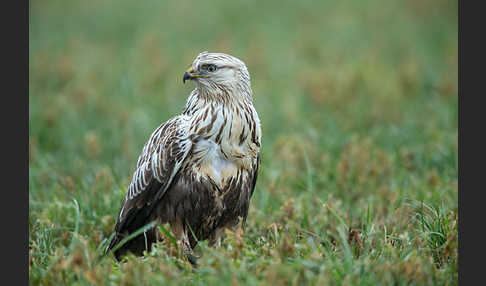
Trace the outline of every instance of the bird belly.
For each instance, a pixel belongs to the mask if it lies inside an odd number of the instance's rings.
[[[223,189],[230,178],[237,176],[238,172],[238,167],[237,162],[229,160],[222,154],[221,149],[219,145],[209,140],[201,140],[205,142],[200,142],[202,146],[200,147],[205,149],[201,158],[201,162],[196,166],[197,170],[200,175],[207,178],[211,180],[221,189]]]

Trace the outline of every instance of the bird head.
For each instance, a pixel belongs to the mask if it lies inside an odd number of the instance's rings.
[[[250,77],[245,64],[240,60],[230,55],[222,53],[210,53],[206,51],[199,54],[189,68],[183,75],[183,84],[187,80],[191,80],[195,82],[197,88],[207,92],[215,92],[223,90],[245,89],[250,90]]]

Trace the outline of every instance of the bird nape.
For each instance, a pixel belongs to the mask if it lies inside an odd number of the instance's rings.
[[[154,242],[162,240],[161,233],[153,226],[139,233],[135,231],[152,222],[170,225],[170,231],[177,241],[178,246],[193,265],[197,264],[191,252],[199,240],[208,240],[210,246],[219,246],[226,228],[233,230],[238,225],[240,218],[245,222],[247,217],[249,205],[256,183],[260,158],[261,134],[260,121],[253,104],[250,76],[244,62],[228,54],[203,52],[199,54],[190,67],[183,75],[183,82],[189,80],[195,82],[195,88],[190,94],[182,114],[174,117],[159,126],[152,134],[140,154],[133,177],[123,201],[118,217],[113,238],[107,249],[113,251],[117,260],[128,252],[141,256],[144,250],[149,251]]]

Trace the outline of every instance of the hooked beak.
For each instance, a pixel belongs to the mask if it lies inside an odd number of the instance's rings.
[[[199,78],[206,78],[210,77],[206,75],[202,75],[198,73],[196,73],[193,67],[191,67],[186,71],[184,73],[183,78],[183,82],[184,84],[186,80],[193,80]]]

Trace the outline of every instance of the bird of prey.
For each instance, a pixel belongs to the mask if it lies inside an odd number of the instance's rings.
[[[196,57],[191,66],[183,75],[183,84],[187,80],[194,81],[195,87],[188,99],[181,115],[175,116],[159,126],[152,134],[144,146],[137,163],[135,171],[120,210],[115,228],[115,234],[107,250],[112,249],[126,237],[150,222],[170,225],[170,231],[191,263],[196,264],[192,251],[199,240],[208,240],[210,246],[219,246],[225,229],[234,230],[240,219],[245,222],[247,217],[250,201],[255,187],[260,159],[261,134],[260,121],[253,104],[250,76],[246,66],[242,61],[228,54],[203,52]],[[153,243],[162,239],[156,228],[152,227],[119,247],[113,252],[118,260],[128,252],[141,256],[144,250],[150,250]]]

